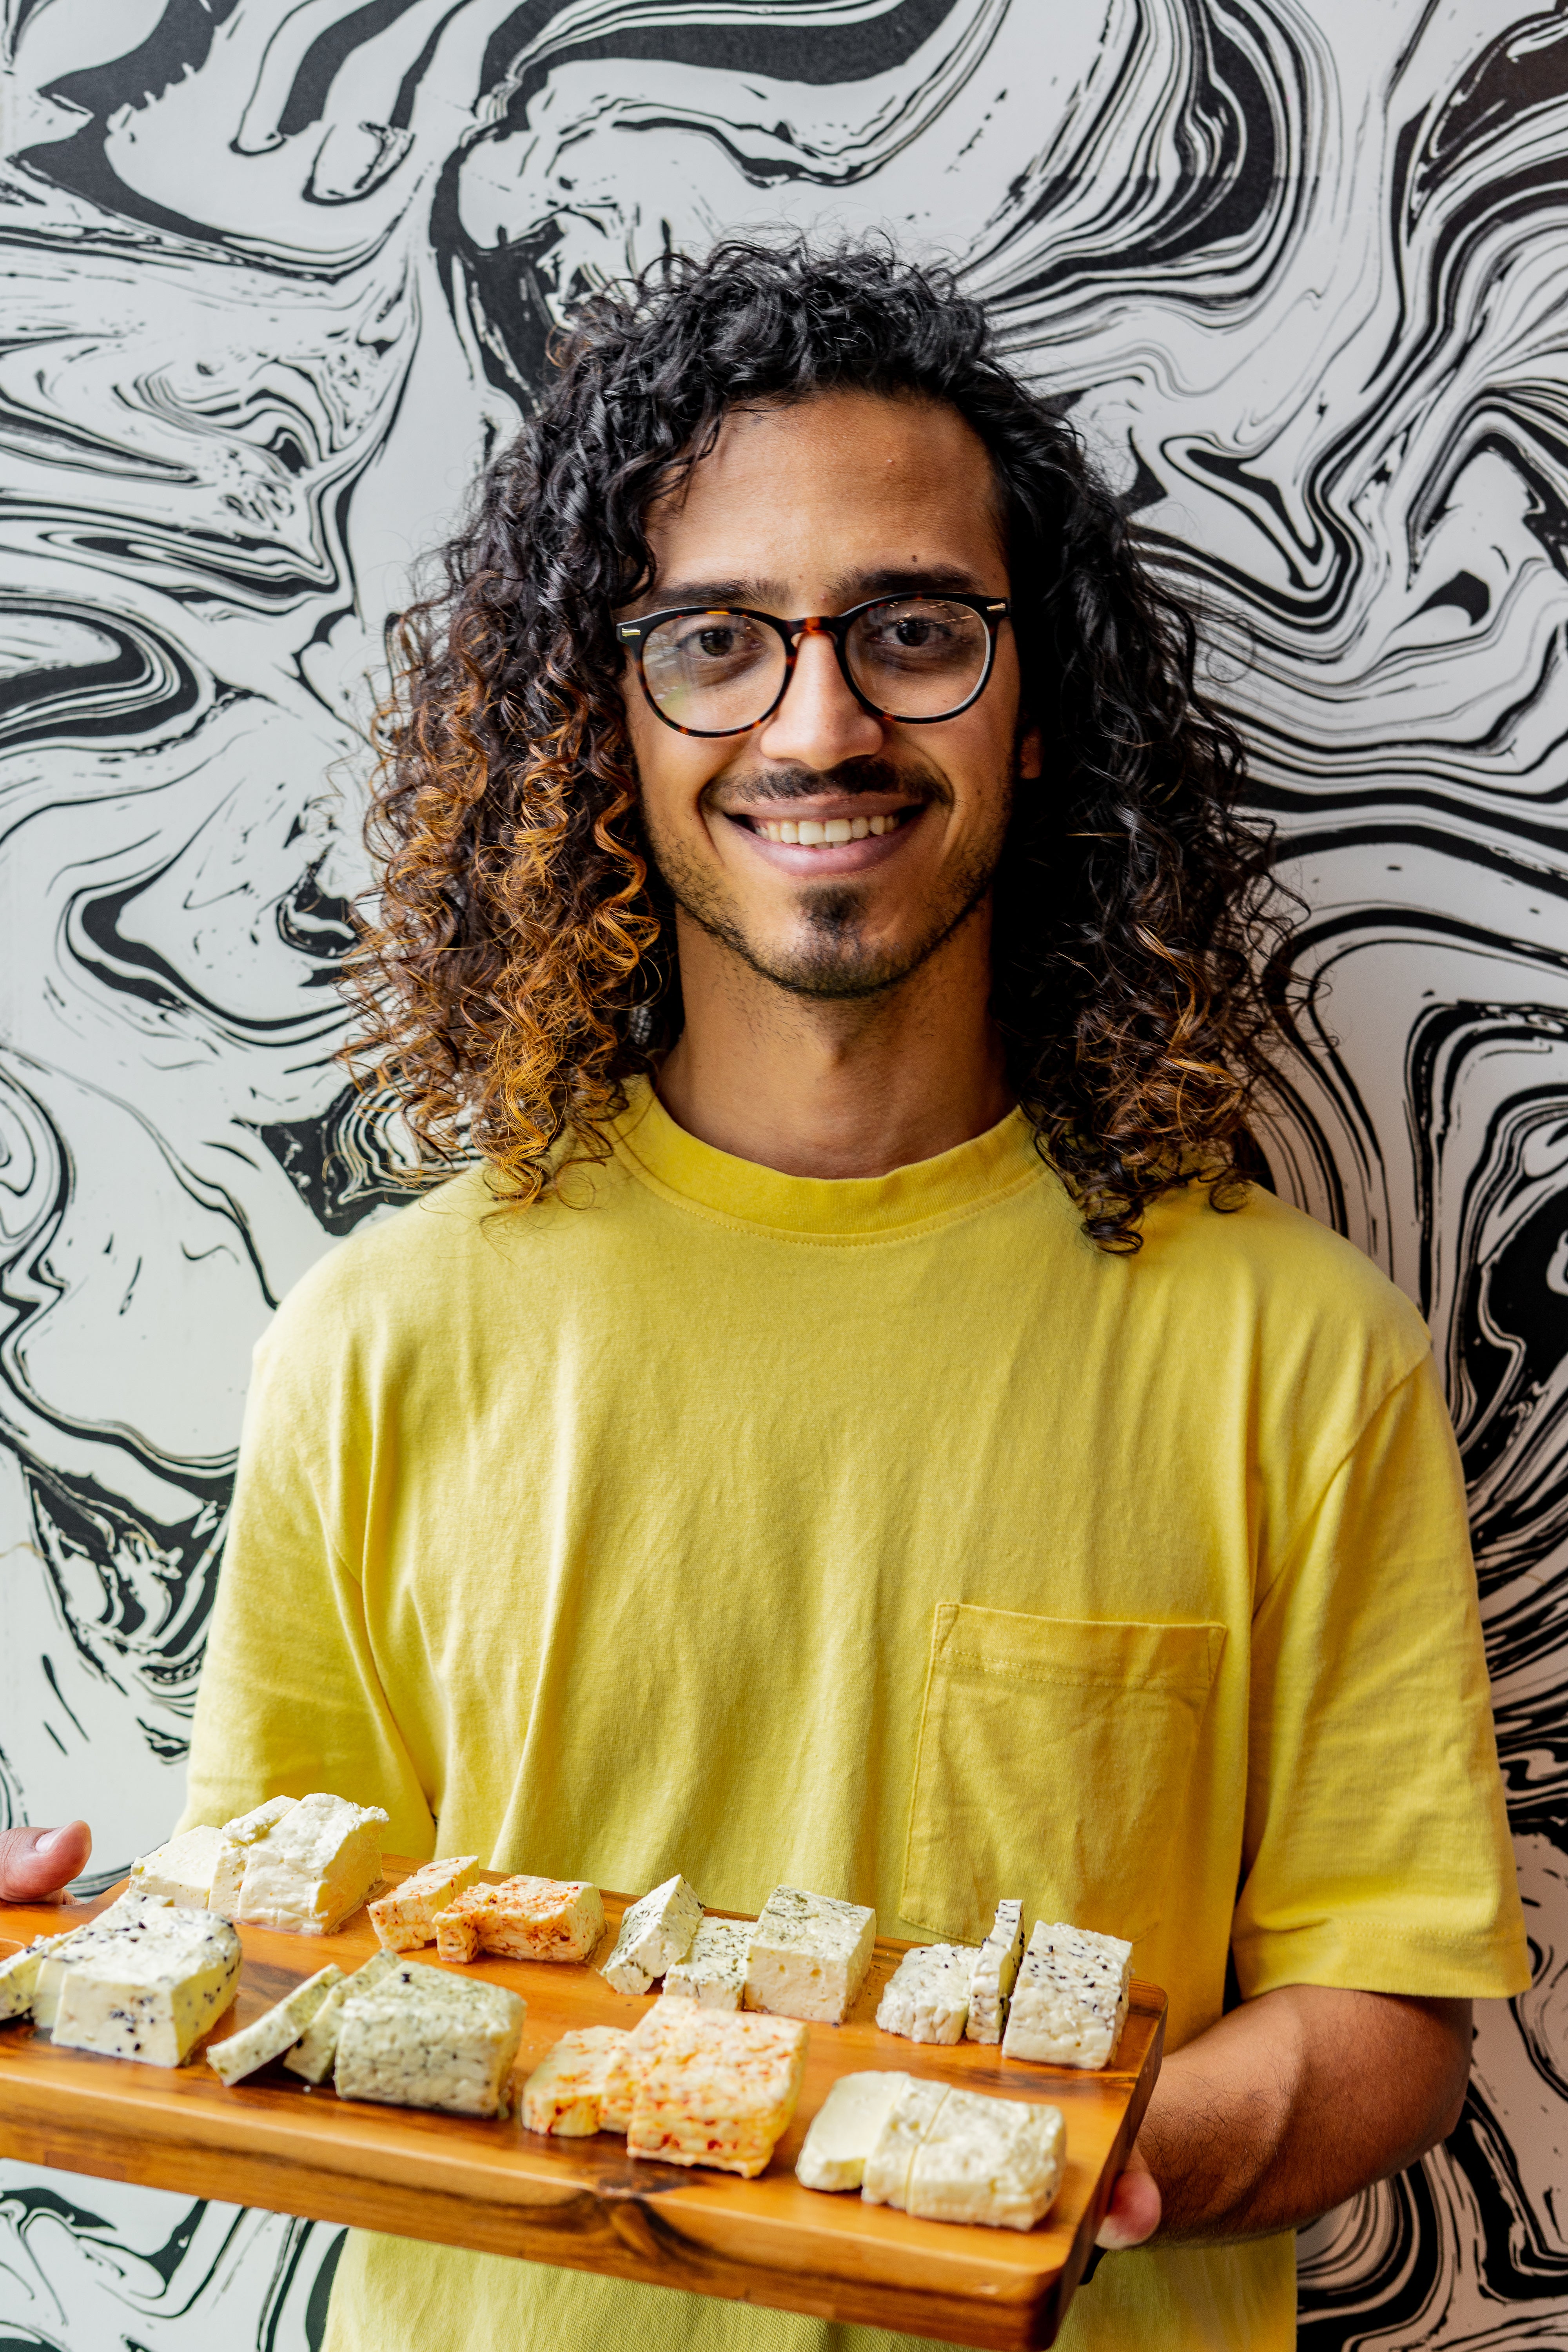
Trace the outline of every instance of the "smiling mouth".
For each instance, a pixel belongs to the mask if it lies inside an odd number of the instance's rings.
[[[812,818],[764,820],[752,816],[741,819],[746,828],[773,842],[810,847],[831,846],[892,833],[918,813],[918,806],[890,813],[820,820]]]

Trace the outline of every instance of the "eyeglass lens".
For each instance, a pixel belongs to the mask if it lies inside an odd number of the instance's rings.
[[[643,643],[643,673],[651,699],[667,719],[698,732],[740,731],[759,722],[779,697],[786,666],[785,642],[779,632],[741,612],[713,611],[676,616],[659,624]],[[970,698],[985,673],[990,636],[984,619],[966,606],[934,598],[888,599],[858,613],[845,637],[845,660],[857,688],[878,709],[892,719],[932,719],[954,711]]]

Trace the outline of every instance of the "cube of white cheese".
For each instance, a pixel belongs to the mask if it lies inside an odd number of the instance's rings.
[[[971,1987],[970,2009],[964,2037],[980,2043],[997,2044],[1002,2039],[1011,1992],[1024,1948],[1021,1900],[1004,1900],[998,1904],[994,1922],[975,1960]]]
[[[751,1922],[704,1916],[686,1956],[668,1970],[663,1983],[666,1996],[694,2000],[700,2006],[720,2011],[736,2011],[741,2008],[746,1977],[749,1945],[752,1930]]]
[[[490,2116],[501,2111],[526,2013],[525,2001],[509,1990],[482,1981],[455,1979],[432,1967],[408,1962],[372,1990],[350,1994],[342,2008],[334,2067],[334,2085],[339,2097]]]
[[[686,1956],[703,1917],[700,1898],[679,1873],[632,1905],[625,1913],[616,1946],[600,1971],[615,1990],[634,1996],[646,1993],[653,1982]]]
[[[898,2210],[904,2208],[909,2179],[916,2152],[934,2123],[949,2094],[946,2084],[910,2075],[895,2098],[865,2161],[861,2197],[868,2203],[884,2203]]]
[[[216,1826],[202,1825],[182,1833],[132,1863],[129,1889],[184,1907],[205,1910],[215,1907],[211,1900],[214,1875],[225,1841],[223,1831]]]
[[[214,1904],[233,1917],[276,1930],[313,1935],[331,1933],[362,1904],[381,1875],[382,1832],[389,1817],[380,1807],[363,1808],[327,1792],[314,1792],[296,1801],[282,1797],[224,1825],[224,1843],[214,1875]]]
[[[0,1961],[0,2021],[31,2013],[40,1971],[46,1958],[68,1940],[67,1935],[37,1938],[32,1944]]]
[[[538,2134],[563,2137],[588,2137],[601,2129],[603,2097],[610,2068],[630,2037],[626,2029],[590,2027],[569,2032],[550,2051],[524,2084],[521,2110],[523,2127]]]
[[[197,2039],[228,2006],[240,1970],[240,1940],[230,1925],[215,1914],[171,1908],[126,1926],[111,1937],[69,1956],[60,1982],[53,2026],[54,2043],[166,2067],[180,2065]]]
[[[999,2099],[953,2088],[915,2152],[907,2184],[905,2209],[914,2218],[1029,2230],[1043,2217],[1059,2191],[1065,2162],[1066,2133],[1063,2116],[1056,2106]]]
[[[848,2074],[834,2083],[808,2128],[796,2164],[796,2178],[808,2189],[833,2192],[861,2189],[867,2163],[897,2099],[911,2080],[908,2074],[895,2069]]]
[[[972,1970],[977,1955],[974,1948],[944,1945],[912,1949],[903,1957],[882,1995],[875,2020],[879,2029],[915,2042],[952,2045],[962,2040],[969,2010]]]
[[[417,1948],[436,1940],[435,1916],[474,1882],[479,1863],[477,1854],[428,1862],[405,1878],[386,1895],[368,1905],[370,1920],[382,1948],[395,1952]]]
[[[1131,1942],[1060,1923],[1037,1922],[1018,1978],[1001,2048],[1004,2057],[1090,2069],[1103,2068],[1111,2057],[1126,2017],[1131,1977]]]
[[[316,1972],[245,2029],[207,2048],[207,2062],[225,2083],[232,2086],[293,2047],[311,2024],[332,1988],[346,1981],[342,1969],[331,1965]]]
[[[875,1942],[876,1918],[873,1909],[787,1886],[774,1888],[751,1933],[743,2006],[810,2021],[844,2021],[868,1969]]]
[[[313,2084],[321,2084],[332,2071],[343,2007],[351,1993],[371,1991],[403,1965],[398,1953],[384,1948],[376,1953],[357,1970],[329,1990],[326,1998],[299,2041],[283,2057],[283,2066]]]

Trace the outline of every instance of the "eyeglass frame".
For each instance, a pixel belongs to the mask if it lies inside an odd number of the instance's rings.
[[[868,599],[838,615],[810,615],[793,620],[738,604],[714,605],[698,604],[666,609],[615,625],[617,642],[631,650],[644,697],[657,719],[676,732],[708,740],[747,733],[767,722],[777,712],[792,684],[801,639],[811,634],[830,637],[843,680],[860,706],[872,716],[899,725],[943,723],[974,705],[993,675],[1001,623],[1011,616],[1011,601],[942,591],[915,590]],[[654,698],[643,668],[646,640],[656,627],[669,620],[730,613],[771,627],[784,640],[785,662],[783,678],[773,700],[758,717],[737,727],[701,730],[671,719]],[[987,656],[979,679],[966,698],[948,710],[922,717],[903,718],[873,702],[858,686],[847,665],[847,639],[849,627],[861,614],[880,605],[921,601],[956,604],[971,610],[986,625]]]

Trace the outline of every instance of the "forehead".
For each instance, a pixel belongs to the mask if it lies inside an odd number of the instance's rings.
[[[649,513],[647,529],[660,583],[763,580],[801,593],[864,572],[931,569],[970,572],[987,590],[1005,587],[998,493],[989,455],[977,434],[956,411],[938,402],[858,391],[830,391],[800,401],[733,410],[725,418],[713,448]]]

